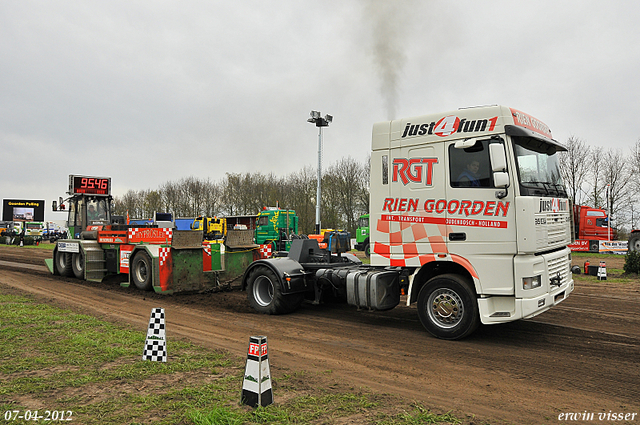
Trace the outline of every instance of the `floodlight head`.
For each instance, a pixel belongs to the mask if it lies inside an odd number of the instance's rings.
[[[332,118],[333,118],[331,115],[327,114],[326,116],[325,114],[325,119],[328,123],[332,122]]]
[[[321,114],[319,111],[311,111],[311,117],[314,119],[316,119],[320,118]]]

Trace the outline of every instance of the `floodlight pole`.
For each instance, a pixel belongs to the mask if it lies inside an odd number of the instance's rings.
[[[319,129],[318,140],[318,158],[317,181],[316,208],[316,234],[320,234],[321,229],[320,210],[321,197],[322,153],[322,127],[328,126],[333,117],[330,115],[326,115],[323,119],[319,111],[311,111],[311,116],[307,121],[316,125]]]

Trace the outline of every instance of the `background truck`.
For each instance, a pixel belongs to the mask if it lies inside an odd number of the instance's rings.
[[[219,244],[203,242],[202,232],[176,230],[169,213],[156,213],[152,223],[141,226],[134,224],[126,225],[124,217],[111,215],[111,179],[107,177],[97,177],[69,175],[69,197],[65,202],[69,214],[67,222],[70,238],[58,240],[53,251],[53,258],[45,261],[51,273],[97,282],[102,281],[105,277],[119,275],[126,280],[120,284],[127,287],[132,283],[141,290],[152,290],[167,294],[184,291],[199,291],[217,289],[229,281],[241,276],[247,266],[253,259],[253,251],[229,252],[223,256]],[[53,209],[58,210],[54,200]]]
[[[608,241],[617,240],[617,230],[610,226],[609,219],[604,209],[594,208],[588,206],[574,205],[573,210],[574,232],[575,242],[569,246],[574,251],[580,251],[599,252],[600,241]]]
[[[501,106],[490,106],[377,123],[373,128],[370,179],[371,265],[365,265],[346,251],[344,235],[336,232],[330,236],[327,250],[320,250],[314,239],[293,240],[288,256],[255,261],[246,270],[242,284],[254,309],[267,314],[288,313],[298,308],[304,298],[320,303],[326,295],[345,299],[348,304],[371,310],[387,310],[399,305],[401,290],[406,290],[406,305],[416,303],[419,320],[429,332],[438,338],[457,339],[469,335],[480,324],[495,324],[536,316],[566,299],[573,289],[570,244],[572,233],[570,204],[560,177],[557,152],[566,149],[553,139],[550,130],[544,123],[518,110]]]
[[[255,243],[259,245],[271,245],[272,252],[283,251],[288,251],[291,245],[291,241],[297,238],[298,230],[298,218],[294,210],[282,209],[278,207],[265,207],[257,214],[255,229]]]
[[[46,227],[44,222],[38,222],[28,221],[24,223],[25,229],[25,236],[29,236],[33,237],[38,240],[41,240],[43,236],[43,233]]]
[[[354,247],[356,250],[363,251],[368,258],[370,256],[369,227],[369,214],[364,214],[359,217],[356,232],[356,243]]]

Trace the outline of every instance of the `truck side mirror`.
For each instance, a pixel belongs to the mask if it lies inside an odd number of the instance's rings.
[[[496,198],[501,199],[507,196],[507,188],[509,185],[509,176],[507,169],[506,152],[503,144],[499,143],[491,143],[489,146],[489,151],[493,174],[494,187],[498,188],[502,188],[506,190],[496,192]]]
[[[53,211],[57,211],[57,203],[54,199],[54,201],[52,201],[52,209]]]
[[[509,186],[509,176],[507,172],[494,172],[493,174],[493,178],[495,187],[500,188],[505,188]]]
[[[504,147],[501,143],[491,143],[489,146],[489,150],[492,167],[493,172],[503,171],[507,171],[506,155]]]

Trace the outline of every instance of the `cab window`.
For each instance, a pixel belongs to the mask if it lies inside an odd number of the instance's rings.
[[[488,145],[489,139],[478,141],[474,146],[466,148],[455,148],[454,144],[449,145],[449,163],[450,183],[452,187],[485,188],[493,187],[493,183],[491,177],[491,170]]]

